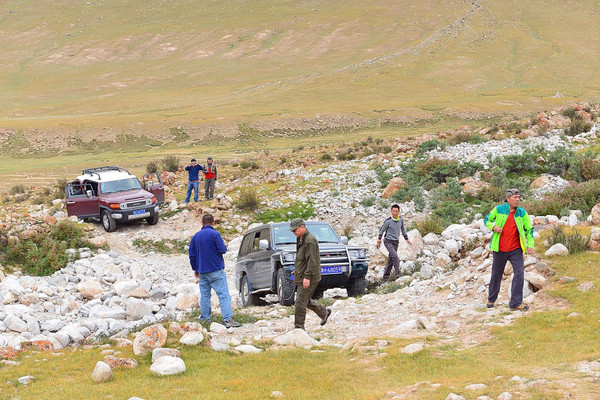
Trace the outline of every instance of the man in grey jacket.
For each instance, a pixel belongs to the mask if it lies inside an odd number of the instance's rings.
[[[387,279],[390,275],[392,267],[393,267],[397,277],[400,276],[399,259],[397,252],[400,235],[401,234],[408,244],[412,244],[408,237],[403,219],[399,216],[400,210],[398,205],[394,204],[391,208],[391,216],[385,220],[379,232],[376,246],[379,250],[383,236],[385,233],[384,244],[389,254],[386,267],[384,271],[383,280]]]

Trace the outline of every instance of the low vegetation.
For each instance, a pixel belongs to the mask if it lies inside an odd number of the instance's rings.
[[[314,208],[310,203],[294,202],[285,207],[272,209],[265,209],[257,211],[256,217],[259,221],[264,223],[286,221],[297,218],[301,218],[307,220],[311,218],[314,214]]]
[[[143,251],[148,252],[153,251],[157,253],[166,254],[187,254],[188,250],[189,241],[185,240],[172,239],[154,240],[150,240],[137,238],[132,242],[133,246]]]
[[[47,229],[21,233],[16,237],[10,237],[6,231],[0,230],[0,253],[3,264],[20,269],[25,274],[41,276],[49,275],[62,268],[70,261],[76,260],[80,254],[76,251],[68,252],[67,249],[95,248],[87,239],[87,236],[80,225],[64,219]]]

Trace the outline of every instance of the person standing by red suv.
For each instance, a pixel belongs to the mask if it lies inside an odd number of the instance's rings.
[[[208,157],[207,162],[202,168],[204,172],[205,182],[205,199],[209,200],[213,199],[214,193],[214,189],[217,178],[217,167],[213,161],[212,157]]]

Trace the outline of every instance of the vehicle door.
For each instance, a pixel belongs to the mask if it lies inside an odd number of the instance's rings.
[[[269,228],[266,228],[253,233],[250,238],[250,248],[247,257],[248,261],[247,268],[248,276],[254,290],[255,289],[262,289],[271,287],[270,264],[270,256],[271,252],[267,249],[260,248],[260,243],[261,239],[266,239],[268,244],[267,248],[270,248],[270,237]]]
[[[164,186],[157,171],[153,173],[150,173],[143,176],[143,188],[147,191],[153,194],[156,198],[158,203],[164,203],[164,197],[165,199],[164,190]]]
[[[82,218],[99,217],[99,202],[97,190],[90,182],[84,182],[74,181],[69,183],[65,187],[65,197],[68,216],[75,216]]]
[[[246,234],[243,239],[239,249],[238,256],[236,264],[236,286],[241,280],[241,276],[244,271],[247,273],[248,268],[248,261],[249,263],[248,254],[250,249],[250,245],[253,238],[253,234]]]

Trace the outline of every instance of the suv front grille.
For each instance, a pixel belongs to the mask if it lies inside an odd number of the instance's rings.
[[[125,203],[121,203],[121,209],[125,209],[123,210],[144,206],[148,206],[152,204],[150,200],[139,200],[137,201],[129,202]]]
[[[331,251],[320,251],[321,265],[334,264],[338,265],[341,263],[348,264],[348,258],[347,254],[345,250],[333,250]]]

